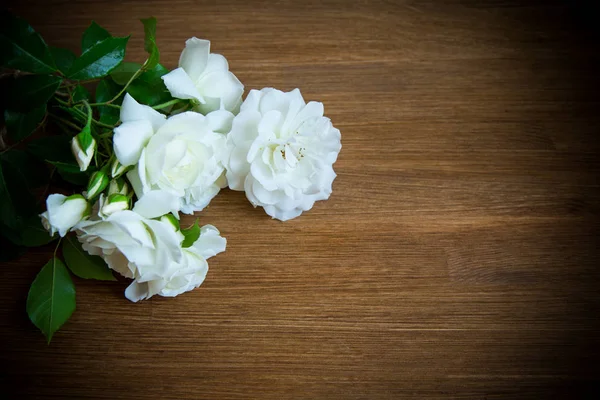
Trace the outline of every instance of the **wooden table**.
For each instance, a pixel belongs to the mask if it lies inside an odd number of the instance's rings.
[[[228,239],[228,252],[211,259],[209,276],[200,289],[173,299],[156,297],[134,305],[122,296],[128,282],[102,283],[77,279],[77,311],[49,345],[28,319],[24,309],[29,284],[52,253],[52,246],[34,250],[0,269],[0,334],[3,395],[11,399],[294,399],[501,399],[594,398],[599,392],[599,213],[600,207],[598,141],[600,123],[597,38],[590,29],[599,19],[588,10],[570,8],[557,1],[478,0],[426,1],[158,1],[26,1],[14,1],[10,8],[28,20],[53,45],[79,50],[80,35],[92,18],[118,36],[132,33],[127,60],[144,61],[143,30],[137,18],[158,16],[158,43],[164,65],[174,68],[185,40],[193,35],[212,40],[212,51],[226,55],[232,70],[249,89],[271,86],[288,91],[299,86],[306,99],[323,101],[326,113],[343,136],[333,196],[299,218],[283,224],[252,208],[241,192],[223,191],[200,216],[201,223],[214,223]]]

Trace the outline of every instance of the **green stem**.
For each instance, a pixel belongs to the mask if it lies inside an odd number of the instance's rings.
[[[113,132],[112,131],[108,131],[98,135],[98,137],[103,138],[110,138],[113,134]]]
[[[101,103],[90,103],[90,106],[96,107],[105,106],[119,109],[122,107],[120,106],[115,104]]]
[[[171,109],[171,113],[174,114],[181,113],[188,110],[189,107],[190,109],[191,103],[187,102],[189,103],[182,105],[184,106],[178,109],[172,110]]]
[[[19,145],[22,141],[18,141],[20,142],[15,143],[12,145],[6,148],[0,152],[0,156],[1,155],[9,151]]]
[[[114,127],[113,125],[109,125],[101,122],[94,119],[92,119],[92,122],[97,125],[103,127],[111,129],[114,129]]]
[[[103,142],[105,148],[107,149],[109,155],[110,153],[111,146],[110,144],[107,137],[102,137],[101,139]]]
[[[105,103],[104,105],[106,105],[110,104],[119,98],[126,90],[131,83],[144,72],[142,68],[139,68],[134,74],[125,85],[117,95],[110,100]]]
[[[83,100],[83,104],[84,104],[87,110],[87,121],[86,125],[91,125],[93,119],[91,106],[89,104],[87,101]]]
[[[97,78],[95,79],[91,79],[79,81],[71,82],[63,82],[62,86],[66,87],[70,87],[95,82],[101,79]]]
[[[51,118],[55,119],[68,126],[78,131],[81,131],[82,128],[79,127],[70,121],[67,120],[56,115],[49,113],[48,114]]]
[[[184,100],[180,99],[174,99],[164,103],[153,106],[151,107],[154,109],[160,109],[165,108],[172,105],[176,104]]]
[[[66,102],[62,100],[57,97],[55,97],[55,100],[60,104],[65,106],[70,107],[70,103],[68,102]]]
[[[114,129],[114,126],[103,123],[97,120],[92,117],[91,106],[92,105],[87,102],[85,100],[81,102],[86,106],[88,112],[87,116],[82,112],[76,108],[71,108],[82,117],[86,117],[88,118],[88,123],[93,123],[99,126],[111,129]]]
[[[91,114],[92,113],[88,113],[88,115],[87,115],[80,110],[74,106],[72,107],[70,107],[74,112],[82,118],[86,120],[86,121],[90,118]]]

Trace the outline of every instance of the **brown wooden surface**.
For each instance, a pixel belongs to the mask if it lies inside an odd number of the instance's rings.
[[[10,7],[31,22],[51,44],[78,50],[80,35],[92,18],[119,36],[132,33],[127,60],[144,61],[140,18],[154,15],[159,19],[158,42],[165,66],[174,68],[185,39],[193,35],[213,40],[212,51],[224,54],[247,89],[273,86],[287,91],[299,86],[306,99],[323,101],[327,114],[343,134],[333,195],[300,218],[286,223],[271,220],[260,210],[253,210],[242,193],[223,191],[200,216],[202,223],[214,223],[229,240],[227,252],[210,260],[209,276],[201,288],[171,300],[159,297],[134,305],[122,296],[127,282],[103,283],[77,280],[77,311],[49,346],[24,313],[29,284],[53,249],[36,249],[0,269],[0,333],[3,393],[9,398],[104,399],[432,399],[599,398],[598,348],[600,192],[598,188],[600,115],[597,40],[584,24],[597,24],[598,16],[556,1],[269,1],[14,1]]]

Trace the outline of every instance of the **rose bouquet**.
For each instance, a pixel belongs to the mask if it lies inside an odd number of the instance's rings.
[[[226,57],[210,52],[210,41],[194,38],[187,40],[176,69],[170,71],[161,65],[156,40],[156,18],[142,19],[148,56],[143,64],[123,62],[128,37],[115,37],[94,22],[83,33],[80,56],[67,50],[51,47],[23,20],[4,12],[0,18],[0,61],[3,69],[2,89],[4,124],[0,145],[0,182],[2,259],[17,255],[21,249],[57,241],[54,254],[32,283],[27,300],[27,312],[32,322],[50,339],[75,309],[75,288],[70,273],[84,279],[114,280],[113,271],[131,280],[124,296],[134,302],[156,296],[175,296],[201,286],[209,269],[207,260],[226,249],[226,239],[212,225],[180,227],[180,213],[191,214],[202,211],[224,187],[243,192],[254,207],[261,206],[270,217],[285,221],[296,217],[330,195],[335,174],[332,167],[341,148],[340,133],[324,115],[322,102],[305,102],[298,88],[288,93],[270,88],[251,90],[243,101],[244,86],[230,70]],[[60,190],[48,195],[49,188]]]

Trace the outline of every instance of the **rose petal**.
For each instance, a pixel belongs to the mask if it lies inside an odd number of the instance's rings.
[[[173,97],[183,99],[195,99],[202,103],[205,101],[202,95],[198,91],[194,82],[183,68],[178,68],[161,77],[165,84],[165,85]]]
[[[146,218],[154,218],[159,217],[170,212],[177,216],[178,210],[179,212],[180,202],[179,197],[163,190],[152,190],[143,195],[135,204],[133,208],[133,212],[137,213]]]
[[[125,297],[129,300],[133,302],[138,302],[138,301],[146,299],[150,297],[148,287],[148,283],[146,282],[141,283],[134,280],[125,290]]]
[[[298,129],[303,122],[311,118],[323,117],[324,109],[323,104],[320,102],[311,101],[303,108],[299,112],[290,124],[290,129],[294,130]]]
[[[225,251],[227,242],[226,238],[222,237],[218,229],[211,225],[206,225],[201,228],[201,232],[199,237],[190,249],[204,258],[207,259]]]
[[[229,138],[234,144],[238,145],[249,140],[255,139],[258,135],[258,125],[261,119],[261,114],[257,111],[242,111],[234,118]]]
[[[123,123],[114,130],[113,143],[115,154],[119,162],[124,166],[128,166],[136,164],[140,157],[142,151],[154,133],[151,123],[146,120],[136,120]]]
[[[272,205],[268,205],[264,207],[265,212],[273,218],[283,221],[287,221],[294,218],[299,217],[302,213],[302,209],[297,208],[289,210],[282,210]]]
[[[234,74],[228,71],[217,71],[213,72],[207,73],[201,76],[196,83],[199,93],[206,98],[220,99],[220,106],[225,109],[231,111],[237,103],[239,98],[242,96],[244,88],[243,84],[238,79]]]
[[[204,68],[204,73],[209,74],[207,73],[222,71],[229,71],[229,66],[227,61],[225,57],[219,54],[212,53],[208,55],[208,60],[205,70]]]
[[[250,169],[252,176],[264,186],[268,190],[273,190],[278,189],[273,180],[273,172],[271,168],[260,160],[256,160],[256,161],[252,163]]]
[[[234,116],[232,113],[226,110],[218,110],[208,113],[206,116],[207,121],[209,126],[212,131],[224,134],[227,134],[231,129]]]
[[[263,95],[263,91],[261,91],[255,89],[251,89],[247,96],[240,108],[240,113],[246,111],[259,111],[260,101]]]
[[[130,95],[126,93],[121,107],[120,118],[123,123],[133,121],[145,120],[149,121],[154,131],[158,130],[166,120],[166,116],[153,109],[152,107],[140,104]]]
[[[186,41],[185,47],[181,54],[179,62],[179,67],[183,68],[192,81],[196,82],[206,68],[209,57],[210,49],[210,41],[196,38],[195,36]]]

